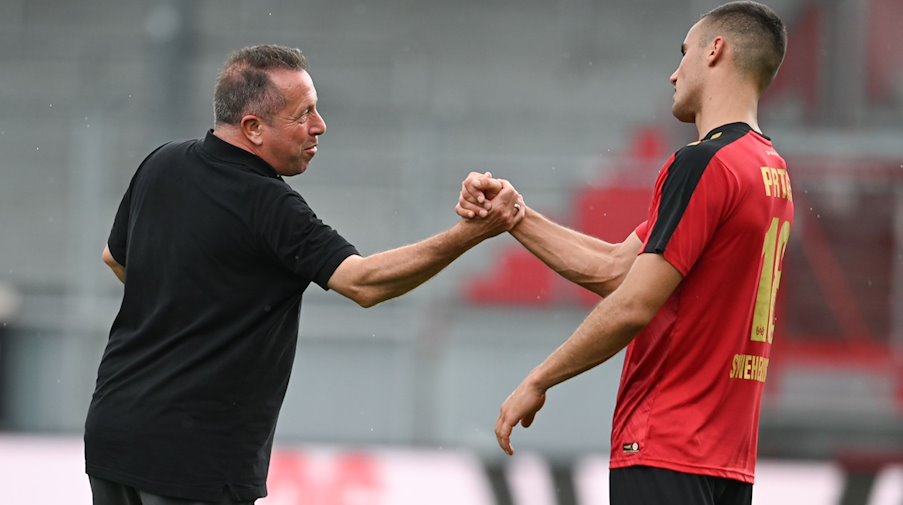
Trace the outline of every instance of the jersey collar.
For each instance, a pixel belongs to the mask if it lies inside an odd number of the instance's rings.
[[[726,132],[730,131],[733,132],[740,132],[742,135],[751,132],[769,141],[772,141],[768,136],[759,133],[752,129],[751,126],[744,122],[734,122],[717,127],[708,133],[702,140],[711,140],[717,136],[719,137]]]

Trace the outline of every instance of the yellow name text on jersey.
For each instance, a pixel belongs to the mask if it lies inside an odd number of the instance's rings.
[[[769,363],[769,359],[761,356],[740,354],[736,354],[733,359],[732,366],[730,373],[730,378],[735,379],[752,380],[764,383],[767,377],[767,371]]]
[[[766,196],[777,198],[783,198],[792,201],[792,194],[789,176],[786,169],[782,169],[767,167],[761,167],[761,169]]]

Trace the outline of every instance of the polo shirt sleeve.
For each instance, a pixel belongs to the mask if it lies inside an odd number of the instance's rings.
[[[118,208],[108,240],[107,245],[115,261],[124,267],[126,264],[126,255],[128,239],[128,230],[132,190],[133,184],[130,184],[123,197]]]
[[[693,146],[678,152],[659,177],[649,215],[649,234],[643,249],[644,253],[660,254],[684,276],[688,274],[704,251],[729,211],[733,198],[737,191],[736,181],[720,160],[704,148]]]
[[[155,149],[144,159],[135,172],[125,193],[120,203],[107,244],[114,259],[118,263],[123,266],[126,266],[129,225],[132,197],[135,185],[147,162],[159,151],[168,144],[164,144],[159,146]]]
[[[318,218],[300,194],[292,190],[284,190],[275,195],[271,193],[264,203],[257,227],[265,247],[279,264],[306,281],[313,281],[322,288],[328,291],[328,281],[340,264],[349,256],[358,254],[357,250],[336,231]]]

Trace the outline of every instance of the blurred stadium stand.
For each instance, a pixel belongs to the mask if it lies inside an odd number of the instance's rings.
[[[268,42],[301,47],[309,57],[329,130],[310,172],[290,181],[323,217],[367,254],[416,240],[450,225],[459,184],[469,170],[488,170],[513,182],[533,207],[578,229],[617,241],[642,219],[652,182],[665,157],[696,134],[670,117],[671,75],[688,25],[717,2],[709,0],[415,2],[411,0],[378,2],[193,0],[64,2],[60,0],[0,0],[0,153],[0,280],[17,293],[18,310],[0,317],[0,427],[7,432],[78,436],[110,323],[118,306],[121,290],[99,259],[120,196],[145,153],[167,140],[200,136],[212,124],[211,97],[215,74],[231,49]],[[903,449],[903,50],[903,4],[898,0],[776,0],[770,3],[790,23],[790,48],[783,71],[763,103],[760,121],[791,165],[797,214],[782,290],[775,350],[762,422],[761,455],[766,461],[803,460],[840,472],[836,503],[864,503],[863,496],[896,495]],[[346,447],[384,446],[464,451],[492,469],[501,465],[492,430],[499,404],[527,371],[572,332],[596,299],[553,276],[506,236],[480,246],[411,296],[365,312],[331,292],[308,291],[302,312],[300,353],[278,430],[283,447],[303,442]],[[515,434],[518,447],[537,456],[553,483],[571,482],[580,461],[606,454],[621,358],[555,389],[534,428]]]

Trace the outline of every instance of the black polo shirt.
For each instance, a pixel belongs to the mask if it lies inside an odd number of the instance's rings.
[[[297,342],[300,305],[303,292],[312,281],[326,290],[329,278],[342,261],[357,250],[317,217],[301,197],[262,159],[216,137],[211,130],[204,139],[165,145],[148,155],[135,174],[119,208],[108,243],[112,256],[127,269],[123,300],[99,368],[97,382],[87,418],[85,440],[87,473],[154,493],[188,500],[219,501],[226,489],[235,499],[250,500],[266,495],[266,478],[277,417],[287,388]]]

